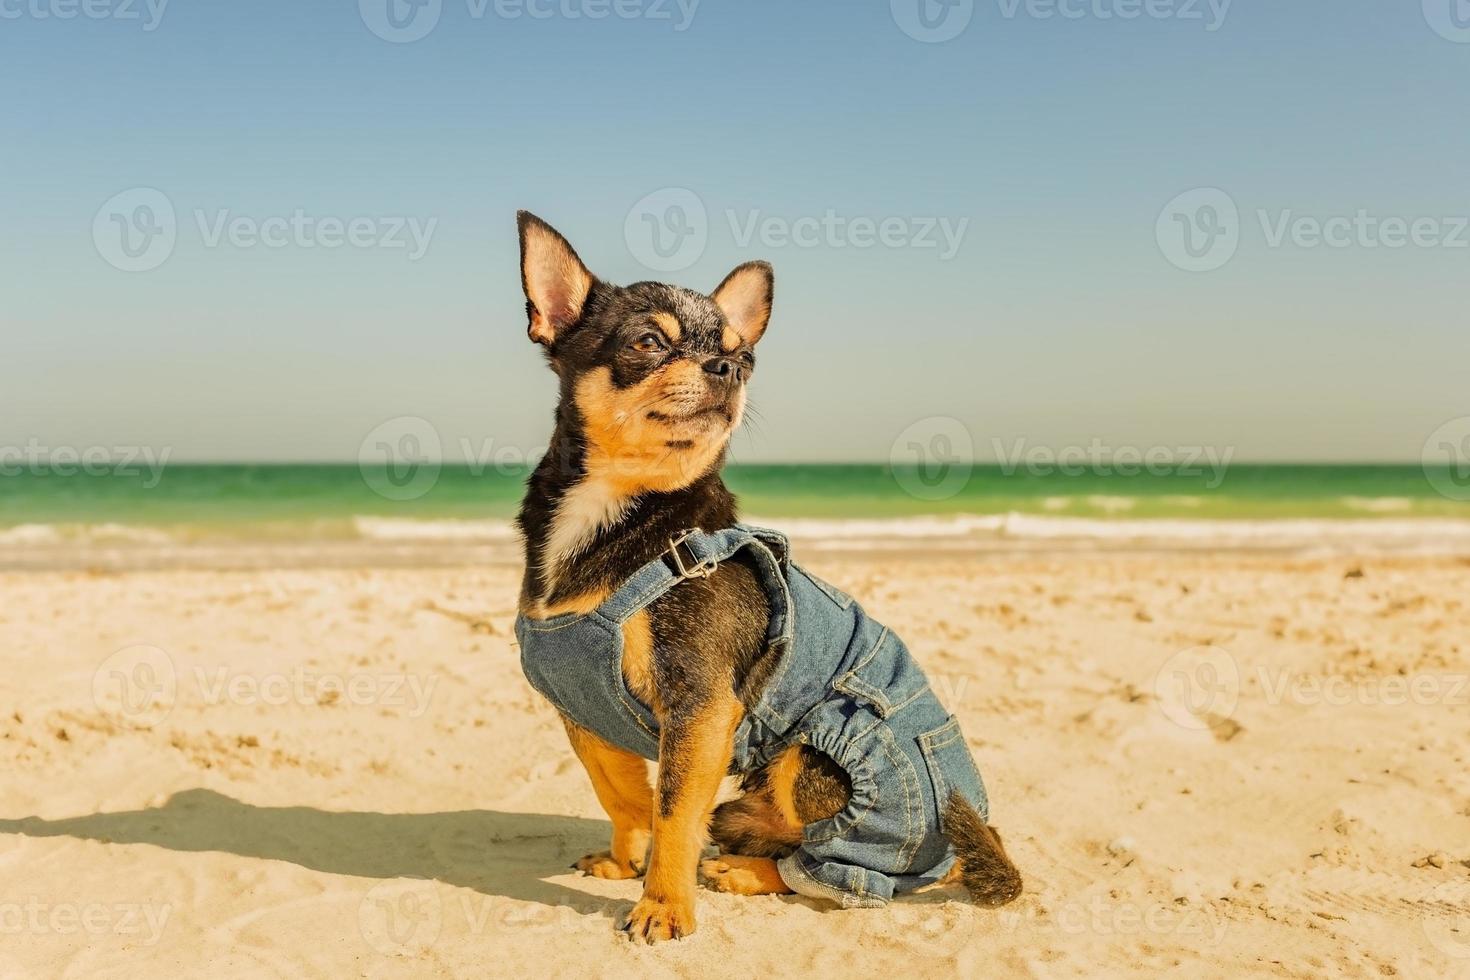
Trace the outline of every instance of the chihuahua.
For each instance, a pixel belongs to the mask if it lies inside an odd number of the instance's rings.
[[[549,450],[530,477],[518,520],[526,551],[517,633],[528,678],[552,702],[611,822],[611,846],[575,862],[583,873],[605,879],[645,878],[642,895],[621,927],[636,940],[655,943],[694,932],[699,878],[718,891],[749,895],[796,892],[850,906],[882,905],[895,893],[934,883],[961,882],[981,905],[1000,905],[1021,893],[1021,878],[988,823],[985,793],[956,719],[943,710],[903,644],[844,594],[791,563],[784,537],[738,523],[735,499],[720,478],[728,443],[743,417],[758,344],[772,315],[773,271],[764,261],[739,265],[710,295],[650,281],[619,288],[592,275],[566,239],[539,218],[521,211],[518,221],[530,340],[541,346],[559,382],[560,396]],[[741,776],[741,796],[715,807],[725,776]],[[720,856],[703,858],[708,837]],[[646,760],[658,763],[652,785]]]

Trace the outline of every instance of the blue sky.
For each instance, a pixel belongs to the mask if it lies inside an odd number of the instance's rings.
[[[740,460],[883,460],[906,427],[955,418],[984,459],[996,444],[1230,447],[1238,460],[1417,460],[1432,430],[1470,411],[1465,285],[1470,267],[1470,131],[1462,119],[1470,72],[1470,11],[1461,0],[1235,0],[979,0],[926,8],[943,42],[924,41],[915,1],[442,0],[418,10],[392,0],[413,41],[387,27],[386,0],[311,1],[0,0],[0,220],[0,321],[8,370],[0,398],[0,444],[171,447],[175,459],[353,459],[368,432],[397,415],[429,419],[452,458],[464,444],[534,451],[545,442],[555,386],[524,334],[512,213],[528,207],[564,231],[596,274],[620,283],[653,277],[709,289],[738,261],[767,257],[778,269],[778,302],[752,395],[762,421],[735,443]],[[1221,190],[1235,214],[1199,211],[1199,188]],[[1168,230],[1188,228],[1206,254],[1191,260]],[[169,238],[142,237],[161,220],[158,194],[173,213]],[[136,261],[118,248],[123,228],[146,248]],[[1234,230],[1214,247],[1212,215]],[[1313,236],[1313,225],[1335,227],[1334,247]],[[673,255],[650,251],[654,227]]]

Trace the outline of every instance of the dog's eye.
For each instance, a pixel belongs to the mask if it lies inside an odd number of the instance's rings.
[[[641,353],[656,353],[665,349],[665,345],[662,339],[656,333],[649,333],[644,335],[632,344],[632,348]]]

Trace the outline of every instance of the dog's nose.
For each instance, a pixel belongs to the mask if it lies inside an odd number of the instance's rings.
[[[740,366],[734,359],[721,356],[716,356],[704,361],[703,369],[720,382],[733,385],[743,380],[743,372]]]

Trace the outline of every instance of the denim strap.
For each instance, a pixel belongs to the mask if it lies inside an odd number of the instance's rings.
[[[757,545],[768,551],[771,545],[778,545],[784,553],[784,538],[738,524],[709,534],[698,528],[686,531],[670,540],[668,549],[634,573],[596,610],[598,615],[615,624],[621,625],[674,587],[689,579],[707,577],[722,563],[746,547]]]

